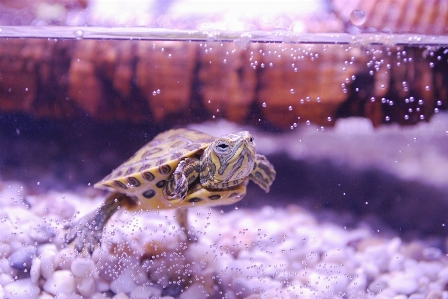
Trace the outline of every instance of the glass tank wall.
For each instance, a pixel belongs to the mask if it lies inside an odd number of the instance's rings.
[[[447,241],[448,179],[448,7],[445,1],[261,1],[134,1],[0,1],[0,298],[231,298],[446,298],[448,278]]]

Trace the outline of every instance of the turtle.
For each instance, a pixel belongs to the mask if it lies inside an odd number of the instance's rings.
[[[171,209],[176,209],[176,218],[189,240],[193,242],[188,225],[187,216],[187,208],[198,206],[215,206],[232,204],[241,200],[246,194],[246,189],[249,179],[268,193],[276,175],[275,169],[265,156],[255,152],[255,142],[253,137],[247,130],[222,136],[218,138],[202,132],[185,128],[167,130],[159,134],[118,167],[100,181],[93,186],[112,192],[105,200],[101,207],[69,225],[66,240],[67,244],[74,242],[75,249],[79,252],[86,250],[90,253],[101,243],[102,231],[110,217],[119,209],[124,208],[131,211],[149,211]]]

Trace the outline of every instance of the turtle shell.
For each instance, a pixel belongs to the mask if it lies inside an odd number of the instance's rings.
[[[140,149],[130,158],[114,170],[102,180],[93,186],[97,188],[126,194],[138,203],[137,207],[142,210],[165,209],[181,207],[188,207],[194,205],[221,205],[232,204],[244,197],[248,180],[244,181],[241,185],[225,190],[206,190],[198,182],[190,187],[186,199],[182,201],[168,201],[163,194],[163,188],[169,176],[173,173],[181,159],[188,157],[194,157],[199,158],[203,152],[216,138],[209,134],[189,129],[174,129],[159,134],[155,138]]]

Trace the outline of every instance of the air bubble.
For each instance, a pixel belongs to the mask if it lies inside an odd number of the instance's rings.
[[[364,24],[366,20],[366,14],[364,11],[360,10],[353,10],[351,14],[350,15],[350,21],[353,25],[358,26],[360,26]]]
[[[332,117],[327,117],[327,121],[331,122],[332,121]]]
[[[266,102],[263,102],[262,105],[263,108],[266,108],[267,106]]]
[[[390,121],[390,117],[388,116],[386,116],[385,119],[386,121]]]
[[[292,111],[293,109],[292,105],[291,107],[290,105],[288,108],[289,111]]]
[[[290,93],[293,94],[295,93],[294,89],[290,89]]]
[[[76,30],[74,33],[75,38],[78,40],[84,39],[83,38],[84,36],[84,32],[81,30]]]
[[[425,118],[425,116],[424,115],[420,115],[420,120],[424,120]]]
[[[247,32],[241,34],[239,39],[235,40],[235,44],[239,47],[243,49],[247,49],[252,39],[252,34]]]
[[[406,114],[404,117],[405,120],[408,120],[409,119],[409,115]]]
[[[431,90],[430,89],[430,86],[426,86],[425,89],[427,91]]]

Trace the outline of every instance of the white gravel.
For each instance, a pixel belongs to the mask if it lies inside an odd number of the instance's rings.
[[[113,298],[118,299],[171,298],[190,299],[211,298],[247,299],[264,298],[357,298],[438,299],[448,298],[445,288],[448,282],[448,259],[442,251],[416,239],[408,244],[392,233],[381,234],[364,224],[350,230],[332,223],[320,222],[309,212],[293,205],[280,209],[267,206],[258,210],[236,209],[230,212],[198,208],[190,210],[190,220],[199,238],[199,242],[187,246],[173,216],[173,211],[138,213],[122,212],[113,217],[106,229],[103,245],[90,256],[76,254],[72,248],[63,246],[64,225],[99,205],[103,198],[88,190],[85,194],[65,194],[52,192],[40,195],[31,195],[17,182],[2,182],[0,186],[0,299],[43,298]]]

